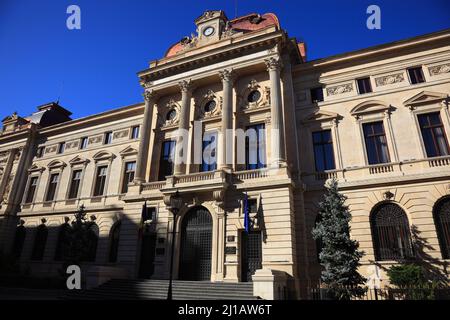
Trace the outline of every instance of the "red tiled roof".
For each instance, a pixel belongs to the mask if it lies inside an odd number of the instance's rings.
[[[246,33],[246,32],[250,32],[262,29],[271,26],[275,26],[280,27],[278,18],[275,14],[271,13],[266,13],[261,16],[262,20],[257,23],[252,22],[252,19],[257,18],[258,14],[254,13],[248,15],[237,18],[229,21],[232,29]],[[183,49],[183,45],[179,42],[177,42],[168,49],[165,55],[165,57],[173,56]]]

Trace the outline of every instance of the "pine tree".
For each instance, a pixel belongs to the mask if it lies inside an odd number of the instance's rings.
[[[319,256],[320,263],[323,267],[321,275],[321,280],[325,284],[332,299],[347,299],[364,294],[365,288],[361,285],[365,284],[366,279],[358,273],[359,260],[363,256],[363,252],[358,249],[359,245],[357,241],[350,238],[350,225],[351,215],[347,206],[344,204],[347,198],[338,192],[338,185],[336,179],[331,179],[325,184],[326,190],[323,201],[319,205],[319,218],[315,227],[312,232],[314,240],[320,240],[322,247]]]

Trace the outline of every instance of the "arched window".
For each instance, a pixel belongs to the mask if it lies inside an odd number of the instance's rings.
[[[69,234],[70,230],[70,225],[66,223],[61,226],[59,230],[58,237],[55,254],[55,260],[58,261],[64,260],[64,259],[67,254],[67,248],[69,244],[70,238]]]
[[[433,213],[437,234],[439,241],[441,252],[443,259],[450,259],[450,198],[446,198],[437,202],[434,208]]]
[[[404,211],[397,205],[393,203],[386,203],[376,207],[371,214],[371,226],[376,260],[380,261],[385,260],[393,260],[404,259],[413,257],[413,253],[410,229],[407,217]]]
[[[99,230],[98,226],[95,223],[90,226],[87,237],[88,237],[88,242],[85,261],[94,262],[96,257],[97,247],[99,234]]]
[[[119,221],[115,223],[111,229],[110,234],[110,239],[109,258],[109,262],[116,262],[117,260],[119,244],[120,232],[121,226],[121,222]]]
[[[42,260],[43,258],[48,234],[48,230],[46,226],[42,224],[37,227],[33,246],[31,258],[33,260]]]
[[[22,253],[23,248],[26,235],[26,228],[22,225],[21,225],[16,228],[16,230],[13,247],[13,256],[17,259],[19,259]]]

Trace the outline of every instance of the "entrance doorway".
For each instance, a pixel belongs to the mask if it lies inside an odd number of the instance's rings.
[[[261,231],[251,231],[247,232],[243,231],[241,234],[241,282],[247,282],[251,281],[251,277],[257,269],[262,269],[262,238]]]
[[[195,207],[185,214],[181,226],[181,245],[179,271],[179,279],[185,280],[208,281],[211,279],[212,236],[212,220],[211,215],[207,209],[203,207]]]
[[[154,260],[155,256],[156,238],[156,233],[148,233],[144,232],[142,235],[141,248],[141,255],[139,273],[139,278],[149,279],[153,275],[154,271]]]

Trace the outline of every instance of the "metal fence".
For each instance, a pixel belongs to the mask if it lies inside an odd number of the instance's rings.
[[[354,297],[350,300],[450,300],[450,288],[387,288],[375,289],[367,288],[363,295],[358,297]],[[312,288],[310,292],[312,300],[334,300],[333,295],[331,290],[326,288]]]

